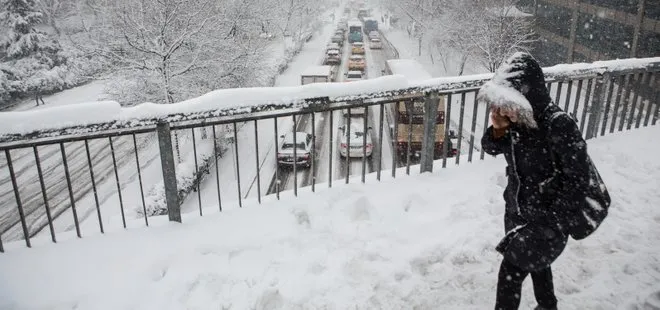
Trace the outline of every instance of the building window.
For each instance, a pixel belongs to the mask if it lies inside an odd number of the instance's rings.
[[[660,33],[654,33],[646,31],[641,31],[638,43],[637,57],[655,57],[660,56]]]
[[[534,12],[535,2],[537,1],[533,0],[520,0],[516,3],[516,7],[522,11],[529,14],[533,14]]]
[[[574,52],[573,55],[573,62],[576,63],[587,63],[592,61],[586,56],[578,52]]]
[[[583,0],[582,2],[588,3],[593,5],[611,9],[616,11],[620,11],[628,13],[637,14],[638,8],[638,0]],[[652,0],[647,0],[647,3],[654,1]]]
[[[660,20],[660,1],[654,0],[646,0],[645,7],[645,18],[653,19],[656,20]]]
[[[572,13],[570,9],[564,7],[558,6],[541,1],[538,5],[536,20],[537,27],[544,29],[555,34],[566,38],[570,38],[570,30]]]
[[[535,43],[534,50],[534,56],[540,64],[542,66],[550,66],[566,62],[567,52],[568,51],[567,47],[563,46],[552,41],[546,38],[541,38]]]
[[[619,58],[629,58],[634,29],[633,27],[615,22],[611,20],[599,17],[595,15],[591,15],[580,13],[579,15],[576,34],[576,43],[580,44],[586,47],[605,55],[610,59]]]

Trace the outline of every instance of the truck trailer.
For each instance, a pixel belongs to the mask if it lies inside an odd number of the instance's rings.
[[[335,74],[333,66],[324,65],[322,66],[312,66],[307,68],[301,75],[301,85],[316,83],[325,83],[334,82],[334,74]]]

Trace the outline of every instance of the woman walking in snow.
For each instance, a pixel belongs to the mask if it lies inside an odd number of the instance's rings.
[[[504,222],[506,235],[496,248],[503,256],[498,276],[496,310],[519,309],[522,284],[527,275],[531,274],[538,309],[557,309],[557,301],[554,291],[551,265],[565,248],[568,236],[562,211],[568,206],[568,202],[573,201],[582,194],[578,192],[588,180],[588,167],[586,145],[574,121],[566,113],[550,122],[548,117],[561,109],[552,104],[541,67],[528,53],[515,53],[499,68],[492,80],[484,84],[480,90],[478,99],[489,103],[492,126],[488,127],[481,141],[482,146],[486,153],[493,155],[504,154],[507,163],[506,172],[508,183],[504,192],[505,208]],[[555,160],[561,163],[562,171],[555,171],[550,153],[557,154]]]

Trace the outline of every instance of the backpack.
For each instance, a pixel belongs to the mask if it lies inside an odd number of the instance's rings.
[[[564,212],[567,225],[567,230],[571,237],[576,240],[580,240],[586,238],[596,230],[608,214],[608,210],[611,203],[611,199],[608,191],[597,169],[593,163],[589,155],[587,153],[587,160],[589,167],[588,185],[582,191],[584,194],[584,198],[573,202],[573,206]],[[550,134],[552,121],[563,114],[568,115],[575,122],[575,118],[565,112],[560,110],[552,113],[547,122],[547,128],[546,132],[547,140],[550,141]],[[550,153],[555,172],[555,176],[561,171],[553,151],[551,149]]]

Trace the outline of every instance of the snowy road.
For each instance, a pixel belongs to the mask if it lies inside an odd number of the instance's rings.
[[[90,216],[97,217],[95,198],[90,195],[93,191],[92,181],[87,156],[87,150],[84,142],[63,143],[63,151],[59,145],[38,146],[38,154],[44,179],[44,185],[49,204],[49,208],[53,218],[57,218],[56,226],[74,227],[73,215],[68,216],[71,201],[67,183],[64,179],[65,172],[62,164],[63,152],[65,152],[71,181],[71,192],[76,202],[78,220],[82,222]],[[114,163],[108,138],[88,141],[89,150],[99,204],[103,204],[112,196],[111,191],[116,189],[114,166],[116,162],[122,188],[138,177],[135,158],[136,145],[140,156],[141,169],[159,159],[158,153],[150,150],[156,135],[150,134],[136,135],[135,145],[132,136],[113,137],[112,141],[115,155]],[[18,184],[22,185],[19,189],[19,194],[25,214],[26,223],[29,229],[28,233],[32,236],[48,227],[48,219],[44,203],[38,171],[35,162],[35,154],[32,148],[11,151],[11,159]],[[0,178],[0,205],[4,206],[0,211],[0,231],[4,240],[22,239],[23,233],[14,192],[11,185],[6,156],[1,156],[0,167],[5,171]]]
[[[389,124],[385,115],[388,106],[384,106],[383,112],[383,131],[382,148],[379,137],[380,111],[380,106],[371,106],[368,113],[367,125],[370,129],[372,141],[365,142],[374,144],[374,149],[371,157],[364,158],[344,158],[339,155],[339,138],[342,132],[339,127],[347,123],[342,111],[338,111],[318,113],[314,116],[314,124],[312,124],[311,115],[300,116],[295,130],[311,133],[313,125],[315,129],[315,155],[314,165],[311,169],[297,168],[294,174],[293,168],[279,169],[277,174],[273,174],[268,187],[267,194],[275,194],[282,191],[298,189],[311,186],[330,186],[334,183],[362,177],[360,175],[374,172],[381,167],[383,171],[391,168],[392,157],[389,133]],[[384,50],[372,50],[365,43],[365,56],[367,64],[366,76],[370,79],[380,77],[387,57]],[[351,54],[349,43],[345,42],[342,55],[342,62],[337,71],[337,82],[344,82],[345,72],[347,72],[348,58]]]

